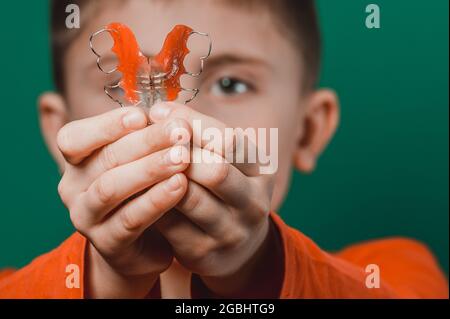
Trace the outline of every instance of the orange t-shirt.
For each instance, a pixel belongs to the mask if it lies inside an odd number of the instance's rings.
[[[280,298],[448,298],[448,284],[434,257],[424,245],[414,240],[399,238],[380,240],[354,245],[334,254],[327,253],[318,247],[313,241],[297,230],[286,225],[277,214],[271,212],[271,219],[277,227],[282,241],[284,260],[284,272]],[[86,239],[76,232],[56,249],[35,259],[32,263],[17,271],[7,270],[0,272],[0,298],[84,298],[84,272]],[[380,272],[380,286],[369,288],[366,282],[369,275],[366,271],[366,267],[371,264],[377,265]],[[73,266],[78,269],[79,285],[67,284],[73,274]]]

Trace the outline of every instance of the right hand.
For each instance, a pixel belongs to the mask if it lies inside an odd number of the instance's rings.
[[[177,119],[147,126],[149,117],[138,107],[124,107],[96,116],[68,123],[58,132],[57,143],[66,161],[64,172],[57,191],[70,213],[70,217],[75,228],[89,240],[86,268],[88,294],[92,297],[144,297],[155,281],[159,274],[170,266],[173,257],[170,246],[156,230],[149,227],[166,212],[177,204],[185,194],[187,187],[187,180],[182,172],[188,167],[189,151],[180,144],[180,136],[183,143],[189,142],[191,134],[190,126],[184,121]]]

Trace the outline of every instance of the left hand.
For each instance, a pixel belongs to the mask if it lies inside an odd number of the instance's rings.
[[[191,161],[190,166],[185,173],[188,178],[188,190],[184,197],[173,210],[161,218],[155,225],[172,246],[176,259],[186,268],[202,277],[219,278],[227,278],[237,273],[255,257],[263,255],[259,253],[269,234],[269,215],[275,175],[260,175],[258,163],[229,163],[225,161],[225,152],[236,149],[235,142],[230,145],[215,145],[209,141],[197,141],[193,139],[192,156],[202,155],[214,157],[214,162],[208,163]],[[200,113],[184,105],[173,103],[162,103],[151,107],[150,118],[154,123],[171,118],[181,118],[192,125],[193,120],[200,120],[202,129],[216,127],[224,134],[226,125],[215,119]]]

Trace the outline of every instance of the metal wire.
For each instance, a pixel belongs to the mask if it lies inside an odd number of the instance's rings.
[[[94,36],[95,37],[99,35],[104,32],[118,32],[115,30],[111,30],[104,28],[100,30],[99,30],[92,34],[91,35],[89,39],[89,45],[91,50],[97,57],[97,58],[96,62],[98,67],[103,73],[108,74],[115,73],[113,72],[117,71],[117,66],[109,71],[105,71],[100,64],[101,56],[94,48],[93,43]]]

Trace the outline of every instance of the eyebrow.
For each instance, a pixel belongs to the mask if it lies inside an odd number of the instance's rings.
[[[205,62],[205,70],[211,70],[219,68],[225,66],[229,65],[244,64],[248,64],[260,66],[267,69],[272,69],[272,65],[263,59],[256,57],[248,55],[243,54],[227,53],[216,55],[211,55]],[[118,62],[118,60],[114,54],[109,53],[102,56],[100,62],[102,66],[110,65],[111,64],[110,68],[112,68],[114,63],[112,62]],[[87,69],[97,68],[97,64],[95,58],[92,64],[91,62],[87,67]],[[143,53],[147,56],[153,57],[154,56]]]
[[[216,55],[210,56],[205,62],[205,69],[212,69],[234,64],[248,64],[257,65],[269,69],[271,69],[272,66],[266,61],[257,57],[241,54],[227,53]]]

